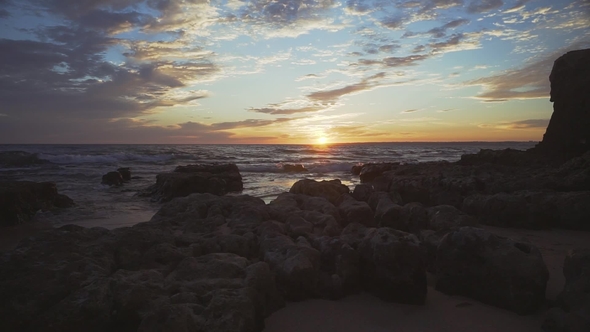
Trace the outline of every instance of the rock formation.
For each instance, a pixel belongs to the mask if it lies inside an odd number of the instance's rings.
[[[73,201],[68,197],[58,193],[55,183],[49,182],[38,183],[27,181],[0,181],[0,226],[10,226],[30,221],[39,210],[51,210],[57,208],[65,208],[74,205]]]
[[[153,201],[166,202],[176,197],[184,197],[194,193],[210,193],[218,195],[223,195],[229,192],[240,192],[243,188],[243,184],[241,175],[238,168],[235,164],[202,164],[198,165],[177,166],[174,172],[157,174],[156,183],[139,194],[142,196],[152,197]]]
[[[582,154],[590,149],[590,49],[569,52],[558,58],[555,62],[549,78],[551,83],[551,100],[554,104],[554,111],[542,141],[535,149],[541,152],[546,153],[561,159],[565,160]]]
[[[40,159],[36,153],[30,153],[22,151],[8,151],[4,152],[0,152],[0,167],[23,167],[27,166],[47,164],[52,164],[48,160]]]

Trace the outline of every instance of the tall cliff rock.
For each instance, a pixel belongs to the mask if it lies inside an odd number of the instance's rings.
[[[568,52],[556,60],[549,78],[551,83],[551,100],[554,104],[554,111],[543,139],[538,145],[535,150],[546,153],[560,159],[569,159],[590,150],[590,49]]]

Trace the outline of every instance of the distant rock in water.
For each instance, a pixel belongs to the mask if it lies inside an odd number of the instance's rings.
[[[166,202],[176,197],[184,197],[194,193],[209,193],[217,195],[224,195],[229,192],[238,192],[244,189],[241,175],[238,168],[235,164],[200,164],[196,165],[178,166],[173,172],[157,174],[156,183],[140,193],[140,196],[150,196],[153,200],[161,202]]]
[[[106,185],[113,186],[119,186],[123,184],[123,179],[122,175],[118,172],[116,171],[112,171],[114,172],[109,172],[106,174],[102,176],[102,180],[101,183]]]
[[[34,165],[47,164],[52,164],[48,160],[40,159],[36,153],[30,153],[22,151],[8,151],[4,152],[0,152],[0,167],[21,167]]]
[[[120,173],[123,180],[124,181],[130,181],[132,177],[131,176],[131,172],[129,167],[125,167],[127,168],[119,168],[118,167],[117,172]]]
[[[308,172],[308,168],[307,170],[303,165],[299,164],[292,165],[290,164],[286,164],[284,165],[283,166],[283,171],[288,172]]]
[[[568,52],[556,60],[549,78],[551,82],[551,100],[554,104],[554,111],[542,142],[538,144],[535,150],[549,154],[563,160],[578,156],[590,149],[590,49]]]
[[[58,194],[55,183],[49,182],[40,183],[25,181],[2,181],[0,184],[0,226],[10,226],[30,221],[38,210],[51,210],[55,208],[64,208],[73,206],[74,202],[66,195]]]

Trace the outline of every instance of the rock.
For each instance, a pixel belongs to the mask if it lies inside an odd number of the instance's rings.
[[[384,172],[389,171],[399,166],[399,163],[370,163],[362,166],[362,168],[359,174],[361,182],[369,182],[373,180],[377,177],[384,173]]]
[[[116,171],[112,171],[114,172],[109,172],[106,174],[102,176],[102,180],[101,183],[110,186],[118,186],[122,185],[124,181],[122,176],[121,173],[120,173]]]
[[[74,205],[73,201],[68,197],[58,193],[55,183],[49,182],[45,182],[39,183],[27,181],[0,181],[0,226],[10,226],[30,221],[39,210],[45,211],[52,210],[56,208],[66,208]]]
[[[437,253],[438,247],[441,241],[444,237],[450,230],[443,230],[435,231],[430,229],[428,230],[421,230],[418,235],[422,249],[423,248],[425,255],[427,267],[428,272],[435,274],[436,272],[436,265]]]
[[[353,166],[352,166],[351,170],[351,174],[356,175],[360,175],[360,173],[362,169],[363,165],[355,165]]]
[[[464,165],[479,165],[487,163],[491,164],[513,166],[521,166],[531,162],[531,156],[525,151],[507,148],[508,149],[500,150],[482,149],[476,154],[463,154],[457,164]]]
[[[229,192],[243,190],[243,185],[241,175],[235,164],[216,164],[208,165],[203,164],[199,165],[178,166],[173,173],[162,173],[157,175],[156,179],[156,183],[140,193],[140,196],[151,196],[153,200],[161,202],[166,202],[176,197],[184,197],[194,193],[209,193],[217,195],[224,195]]]
[[[358,254],[351,246],[339,239],[325,236],[314,239],[313,246],[321,253],[321,272],[319,290],[325,298],[335,299],[339,299],[358,290],[359,286],[359,259]]]
[[[50,164],[52,163],[44,159],[40,159],[36,153],[30,153],[22,151],[7,151],[3,152],[0,152],[0,167],[23,167],[35,165]]]
[[[463,226],[473,226],[477,223],[475,219],[467,215],[453,206],[447,205],[440,205],[428,208],[427,207],[428,223],[428,229],[439,231],[449,230]]]
[[[379,202],[375,210],[374,220],[376,224],[380,227],[389,227],[394,229],[399,226],[401,215],[403,208],[399,205],[392,202],[388,197],[383,197]]]
[[[364,288],[383,300],[409,304],[424,304],[427,292],[426,266],[421,248],[417,237],[411,234],[387,228],[379,228],[369,231],[358,247],[362,284]]]
[[[349,190],[347,186],[343,185],[340,180],[337,179],[328,181],[325,180],[320,182],[313,180],[307,179],[303,179],[298,181],[291,187],[289,192],[295,194],[300,194],[317,197],[323,197],[327,199],[331,204],[336,204],[339,198],[343,194],[349,194]]]
[[[297,238],[297,237],[312,234],[314,229],[314,225],[303,218],[298,216],[292,216],[287,219],[287,231],[290,236]]]
[[[497,236],[485,230],[471,227],[462,227],[448,233],[441,241],[438,247],[435,265],[437,278],[436,289],[448,295],[460,295],[469,297],[485,303],[510,310],[522,315],[533,313],[545,303],[545,291],[549,274],[539,250],[530,244],[517,242],[510,239]]]
[[[588,331],[590,328],[590,317],[588,314],[590,311],[590,250],[586,249],[574,249],[568,253],[565,259],[563,271],[565,278],[565,285],[556,302],[557,306],[549,310],[546,314],[546,318],[543,324],[543,330],[555,332],[576,331]]]
[[[390,223],[389,227],[395,229],[407,232],[417,233],[421,230],[428,228],[428,212],[422,204],[414,202],[415,203],[409,203],[403,206],[400,211],[399,218],[396,220],[395,218],[388,221]]]
[[[349,195],[344,195],[341,197],[341,201],[338,206],[338,210],[340,214],[341,218],[341,225],[344,227],[352,222],[357,222],[365,225],[369,227],[374,227],[375,223],[373,217],[373,212],[367,203],[362,201],[358,201],[353,198]]]
[[[318,293],[317,286],[319,278],[319,271],[321,262],[320,253],[316,250],[307,246],[296,245],[289,237],[272,229],[267,228],[259,230],[260,244],[260,255],[263,261],[267,263],[276,276],[277,287],[286,300],[302,300],[306,298],[313,297]]]
[[[371,185],[365,184],[359,184],[357,185],[356,185],[352,194],[352,195],[356,200],[361,201],[367,202],[374,191],[373,187]]]
[[[132,178],[130,168],[126,167],[127,168],[118,168],[117,171],[121,176],[124,182],[130,181]]]
[[[590,49],[569,52],[555,60],[549,79],[551,83],[551,100],[554,104],[554,111],[542,141],[536,146],[534,150],[565,160],[582,154],[590,149],[590,114],[588,114],[588,106],[590,102],[590,96],[587,89],[590,84]]]
[[[293,172],[297,173],[308,172],[308,171],[303,165],[299,164],[292,165],[290,164],[287,164],[283,165],[283,171],[288,172]]]
[[[352,222],[345,227],[341,232],[340,239],[346,243],[353,248],[356,249],[361,242],[365,237],[370,230],[364,225],[357,222]]]

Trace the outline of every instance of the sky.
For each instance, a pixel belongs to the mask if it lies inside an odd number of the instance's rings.
[[[552,112],[549,77],[554,60],[570,50],[590,48],[590,0],[222,0],[0,0],[0,143],[185,143],[190,144],[233,143],[304,144],[362,142],[427,141],[541,141]]]

